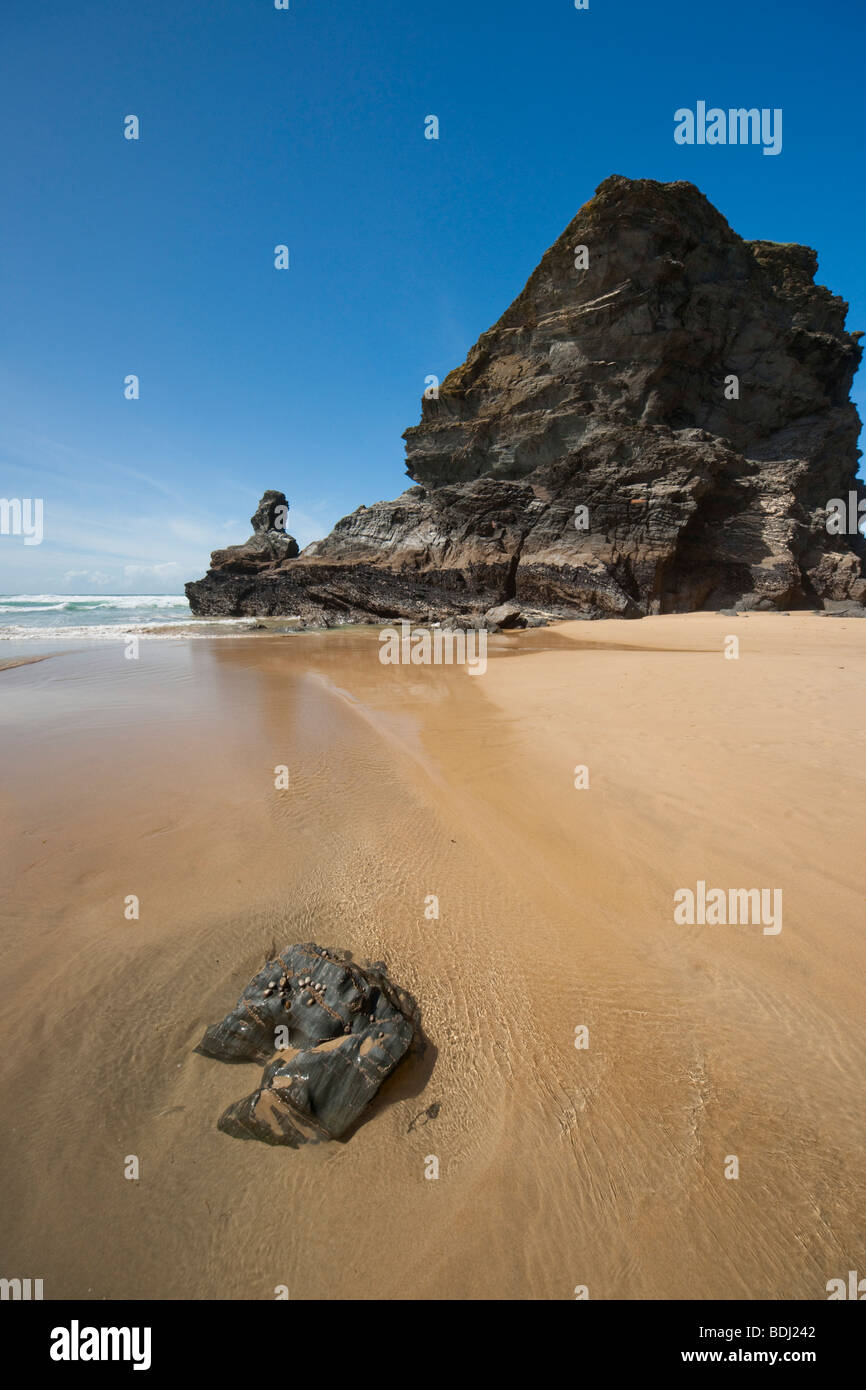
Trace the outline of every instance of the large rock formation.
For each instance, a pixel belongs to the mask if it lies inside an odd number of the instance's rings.
[[[395,501],[360,508],[295,559],[283,554],[240,568],[231,551],[217,552],[206,579],[186,586],[192,609],[199,614],[295,614],[316,621],[465,616],[511,600],[543,616],[624,616],[730,606],[792,607],[866,601],[866,547],[860,535],[829,535],[826,512],[830,499],[866,494],[856,478],[859,419],[848,394],[861,355],[860,334],[845,331],[846,303],[814,282],[817,254],[804,246],[742,240],[693,184],[607,178],[544,257],[518,298],[423,405],[421,423],[406,431],[407,472],[417,483]]]
[[[268,1062],[256,1091],[227,1107],[217,1126],[234,1137],[258,1139],[269,1144],[293,1146],[339,1138],[357,1121],[384,1082],[420,1036],[417,1008],[410,996],[389,981],[383,963],[365,966],[352,962],[346,954],[307,943],[287,948],[254,976],[231,1012],[221,1022],[207,1029],[196,1051],[225,1062]]]
[[[253,575],[279,566],[285,561],[297,557],[299,553],[298,542],[284,529],[289,507],[285,494],[275,490],[269,490],[264,493],[251,520],[253,534],[242,544],[211,552],[211,572],[240,576]]]

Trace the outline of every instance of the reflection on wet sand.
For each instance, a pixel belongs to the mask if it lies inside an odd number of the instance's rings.
[[[584,1283],[593,1297],[815,1297],[856,1258],[863,1207],[859,1079],[864,1061],[859,820],[864,762],[857,710],[866,662],[857,625],[800,618],[743,621],[739,664],[720,656],[730,618],[582,625],[491,638],[484,677],[453,667],[381,666],[376,629],[214,641],[142,643],[137,663],[113,643],[2,672],[3,812],[10,853],[3,881],[2,1093],[3,1249],[11,1269],[45,1278],[45,1297],[268,1298],[284,1283],[293,1298],[569,1298]],[[294,1152],[229,1139],[213,1119],[254,1080],[192,1053],[206,1024],[223,1015],[273,947],[311,940],[383,961],[418,1001],[431,1049],[393,1076],[348,1142]],[[748,927],[686,928],[673,924],[673,893],[700,878],[726,885],[783,884],[786,925],[776,939]],[[574,765],[589,767],[590,789],[575,790]],[[126,1157],[139,1157],[139,1181],[124,1178]],[[739,1155],[740,1178],[724,1178],[727,1156]],[[138,919],[123,915],[130,894],[139,899]]]

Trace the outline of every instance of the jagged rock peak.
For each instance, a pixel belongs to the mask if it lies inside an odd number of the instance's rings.
[[[254,534],[243,544],[216,551],[211,554],[211,573],[220,572],[238,575],[258,573],[299,555],[298,541],[285,530],[289,507],[285,494],[276,490],[267,490],[263,495],[251,519]]]
[[[283,492],[268,489],[262,496],[254,514],[251,518],[251,523],[254,533],[261,533],[273,530],[285,534],[289,507],[286,496]]]
[[[828,509],[841,498],[853,515],[864,489],[856,478],[859,419],[849,396],[863,335],[845,330],[846,302],[814,282],[818,257],[810,247],[740,238],[696,186],[614,177],[605,180],[543,257],[521,293],[422,407],[421,423],[405,431],[407,471],[416,484],[394,501],[359,508],[297,558],[273,548],[273,531],[215,556],[210,574],[186,590],[196,613],[300,615],[321,622],[434,617],[468,619],[513,602],[525,618],[631,616],[705,608],[863,605],[865,543],[855,528],[831,535]]]
[[[440,386],[438,399],[423,399],[421,424],[405,431],[407,471],[415,481],[432,487],[482,476],[518,478],[570,451],[602,423],[701,428],[746,452],[798,420],[838,406],[848,415],[833,422],[851,443],[860,424],[847,398],[860,355],[856,336],[845,332],[846,302],[813,283],[818,258],[811,248],[741,239],[695,185],[613,177],[604,181],[545,255],[520,294]],[[725,378],[739,377],[739,399],[725,399]]]

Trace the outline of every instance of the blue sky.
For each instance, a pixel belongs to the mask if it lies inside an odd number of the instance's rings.
[[[695,181],[742,236],[809,243],[819,251],[819,280],[850,301],[849,329],[866,328],[862,71],[866,18],[862,0],[735,0],[708,8],[687,0],[592,0],[586,12],[569,0],[291,0],[290,11],[275,11],[272,0],[61,0],[30,4],[7,6],[0,100],[4,197],[0,358],[0,496],[44,498],[46,539],[37,547],[0,535],[0,591],[176,592],[205,569],[210,549],[245,538],[256,501],[266,487],[283,488],[291,501],[290,528],[305,545],[359,504],[397,495],[406,486],[401,431],[418,421],[425,376],[445,376],[520,290],[542,254],[609,174]],[[673,112],[702,98],[715,105],[783,108],[783,153],[767,158],[758,148],[675,145]],[[122,382],[129,372],[140,377],[141,399],[125,401]],[[128,113],[141,118],[140,141],[122,138]],[[277,243],[290,247],[291,269],[272,268]],[[423,138],[428,114],[440,117],[440,140]],[[866,415],[862,371],[854,395]]]

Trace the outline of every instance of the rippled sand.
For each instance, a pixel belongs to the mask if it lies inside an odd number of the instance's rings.
[[[2,888],[0,1275],[45,1279],[45,1297],[270,1299],[282,1284],[293,1298],[572,1298],[579,1284],[594,1298],[824,1298],[826,1281],[864,1267],[864,741],[862,725],[866,622],[757,615],[578,624],[494,639],[485,676],[445,667],[382,667],[374,631],[141,644],[139,661],[125,660],[120,640],[0,672],[5,860]],[[397,1071],[350,1142],[296,1152],[232,1140],[214,1127],[223,1107],[255,1086],[259,1068],[223,1066],[191,1052],[206,1025],[222,1016],[272,947],[310,939],[388,963],[393,977],[417,996],[430,1044],[425,1058]],[[782,887],[784,928],[675,926],[673,892],[702,880],[725,887]],[[721,655],[726,634],[740,635],[739,661]],[[289,767],[290,790],[274,789],[274,767]],[[123,918],[128,894],[140,897],[140,920]],[[574,789],[575,765],[589,767],[590,789]],[[123,1178],[127,1155],[139,1157],[140,1180]],[[739,1157],[739,1179],[724,1178],[728,1155]],[[589,1027],[589,1048],[574,1048],[578,1026]],[[424,916],[435,893],[439,920]]]

